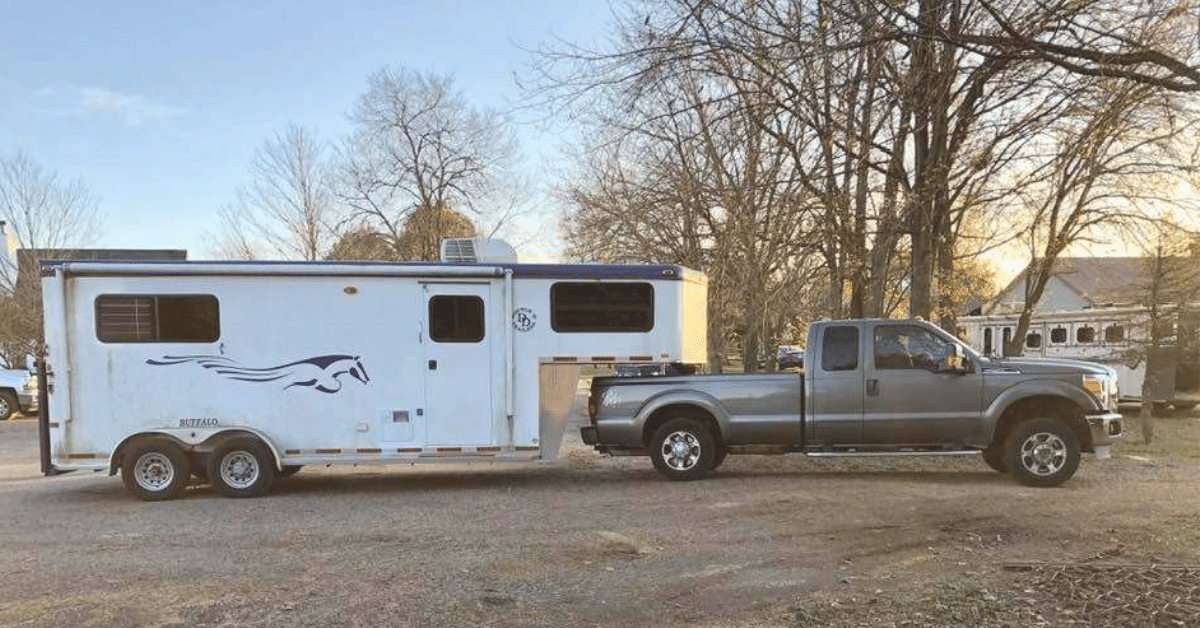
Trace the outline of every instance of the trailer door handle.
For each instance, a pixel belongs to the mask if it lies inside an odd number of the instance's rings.
[[[429,360],[428,362],[428,366],[429,370],[437,370],[438,367],[437,360]]]
[[[866,394],[869,396],[878,396],[879,392],[879,379],[866,379]]]

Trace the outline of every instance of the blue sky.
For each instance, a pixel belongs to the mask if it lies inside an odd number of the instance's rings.
[[[610,11],[606,0],[431,1],[427,0],[259,1],[9,1],[0,12],[0,153],[22,148],[31,158],[65,178],[81,177],[100,198],[104,229],[91,245],[106,247],[186,248],[195,260],[211,253],[206,235],[218,232],[216,210],[233,200],[255,150],[270,136],[292,122],[314,129],[323,139],[336,140],[350,128],[345,115],[365,90],[368,75],[386,65],[452,74],[473,105],[503,107],[519,95],[512,73],[523,71],[530,59],[525,50],[557,36],[577,43],[602,39]],[[528,168],[544,171],[538,164],[554,157],[555,139],[530,127],[521,128]]]

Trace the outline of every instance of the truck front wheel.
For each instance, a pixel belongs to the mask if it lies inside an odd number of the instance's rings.
[[[1004,466],[1013,477],[1024,485],[1039,487],[1051,487],[1059,485],[1072,477],[1078,467],[1080,459],[1080,445],[1075,433],[1065,422],[1052,418],[1037,418],[1020,423],[1009,434],[1005,442]]]
[[[690,418],[677,418],[668,421],[653,434],[651,445],[651,456],[656,469],[671,480],[693,480],[705,477],[713,467],[717,448],[715,440],[710,431],[701,421]]]

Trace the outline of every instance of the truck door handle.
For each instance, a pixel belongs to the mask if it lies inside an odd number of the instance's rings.
[[[428,366],[429,370],[437,370],[438,366],[437,360],[429,360],[428,362]]]
[[[878,396],[879,392],[879,379],[866,379],[866,394],[869,396]]]

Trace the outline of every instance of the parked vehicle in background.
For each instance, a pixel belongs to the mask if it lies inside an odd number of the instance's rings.
[[[780,370],[788,368],[802,368],[804,363],[803,358],[804,351],[803,347],[787,345],[777,347],[777,366]]]
[[[1033,315],[1023,343],[1023,355],[1033,357],[1079,359],[1103,364],[1115,370],[1119,378],[1123,402],[1140,403],[1142,399],[1151,322],[1149,310],[1142,306],[1092,308]],[[1163,332],[1158,362],[1157,385],[1149,394],[1157,413],[1172,405],[1179,410],[1190,410],[1200,404],[1200,306],[1193,306],[1174,313],[1159,323]],[[959,321],[959,336],[985,356],[999,355],[1016,329],[1018,315],[1014,313],[963,317]]]
[[[0,420],[8,420],[18,412],[27,415],[36,415],[38,411],[38,387],[36,375],[25,369],[13,369],[4,358],[0,357]]]
[[[1108,367],[1083,361],[987,358],[925,321],[846,320],[818,322],[810,325],[803,372],[759,374],[750,373],[651,378],[593,378],[588,407],[591,424],[581,429],[584,442],[609,455],[649,455],[657,469],[672,480],[702,479],[729,454],[776,454],[798,452],[813,456],[943,455],[981,454],[987,464],[1029,486],[1057,486],[1074,475],[1083,451],[1107,458],[1110,445],[1124,433],[1123,420],[1117,409],[1119,393],[1116,373]]]

